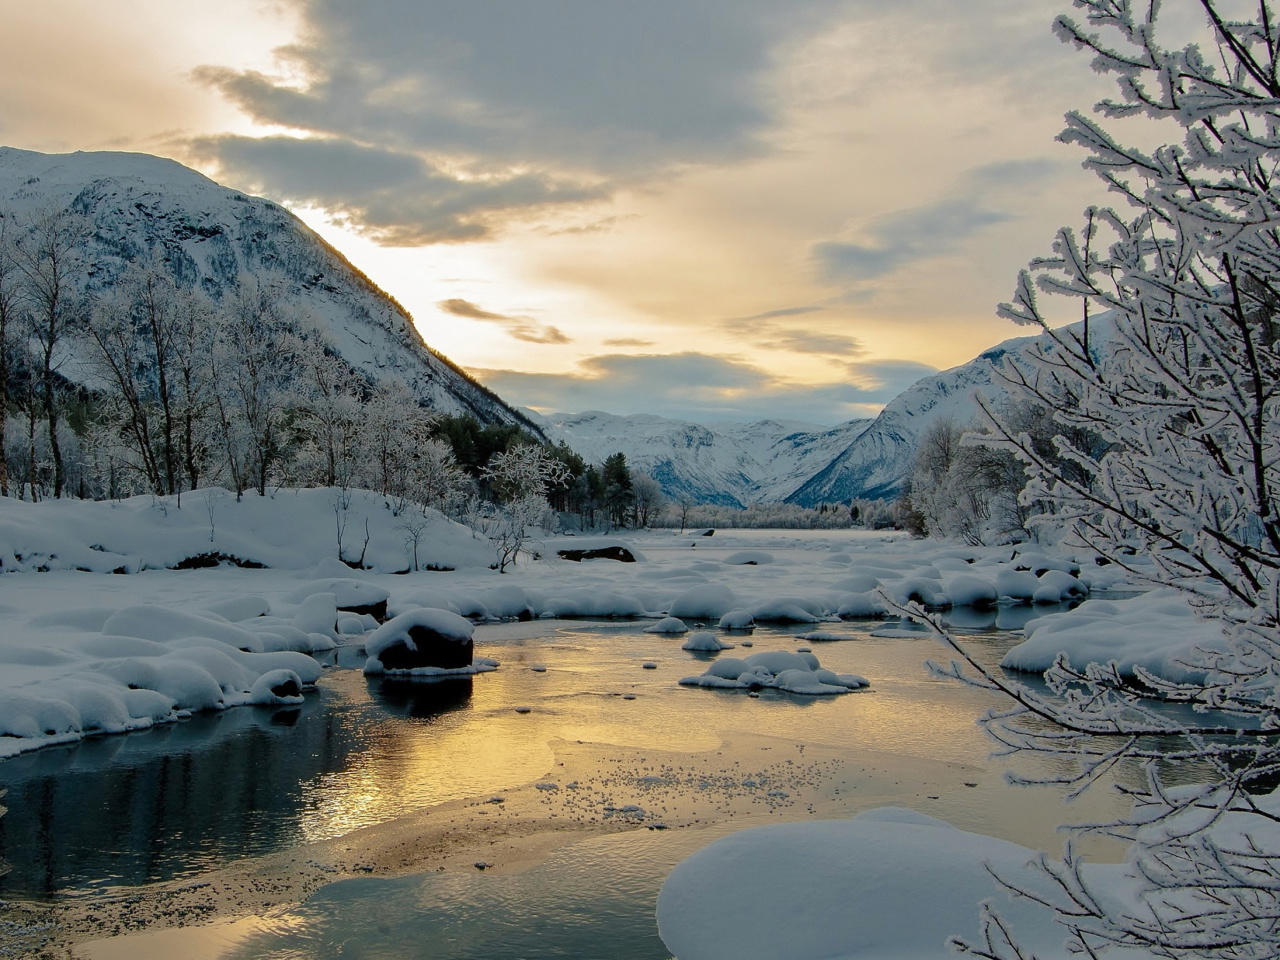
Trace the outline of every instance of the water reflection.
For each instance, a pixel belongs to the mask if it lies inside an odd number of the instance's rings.
[[[394,716],[430,721],[452,711],[463,709],[470,704],[473,694],[474,677],[455,677],[440,679],[420,679],[408,680],[384,677],[369,677],[369,687],[375,701]]]
[[[297,837],[297,815],[305,803],[303,785],[319,774],[344,768],[352,752],[363,748],[358,735],[320,692],[295,709],[243,708],[220,714],[197,715],[186,721],[131,735],[94,738],[74,746],[45,749],[5,761],[0,770],[9,810],[0,819],[0,856],[11,868],[0,880],[0,896],[47,896],[66,888],[139,883],[194,873],[211,863],[273,850]]]
[[[347,880],[328,885],[296,909],[269,921],[223,954],[223,960],[248,960],[266,956],[313,960],[357,950],[360,956],[411,957],[421,960],[569,960],[661,960],[670,956],[657,934],[654,921],[656,894],[663,878],[675,864],[712,836],[704,832],[694,835],[632,835],[581,842],[525,873],[506,876],[476,873],[435,874],[394,879]]]

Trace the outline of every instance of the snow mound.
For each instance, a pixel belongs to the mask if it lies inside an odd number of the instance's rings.
[[[754,620],[758,622],[801,623],[812,623],[819,622],[824,611],[820,604],[807,598],[795,597],[779,597],[764,602],[755,607],[752,612]]]
[[[1165,679],[1183,683],[1200,683],[1206,676],[1203,665],[1207,654],[1225,649],[1226,640],[1219,626],[1198,618],[1185,596],[1175,589],[1167,588],[1129,599],[1116,601],[1089,599],[1075,609],[1030,620],[1024,629],[1028,639],[1009,650],[1000,664],[1005,668],[1039,673],[1048,669],[1060,653],[1065,653],[1071,666],[1081,670],[1089,663],[1116,663],[1121,674],[1130,678],[1139,667]]]
[[[820,667],[818,659],[810,653],[795,653],[784,651],[766,651],[749,656],[745,659],[723,658],[717,661],[703,674],[679,679],[682,685],[745,690],[771,688],[802,695],[826,695],[846,693],[870,685],[866,679],[852,674],[838,674]]]
[[[669,610],[670,616],[683,619],[702,620],[718,619],[737,606],[738,602],[737,596],[730,587],[720,584],[707,584],[692,587],[680,594],[670,603]]]
[[[722,563],[729,565],[762,565],[774,563],[775,558],[771,553],[759,550],[741,550],[729,554],[722,559]]]
[[[730,630],[748,630],[754,627],[755,622],[751,611],[739,608],[728,611],[719,620],[718,625],[721,629]]]
[[[701,652],[715,652],[733,648],[734,644],[722,641],[713,633],[709,631],[696,631],[691,633],[682,645],[681,649],[688,651]]]
[[[688,632],[688,627],[681,619],[674,617],[667,617],[646,628],[642,632],[651,633],[677,635]]]
[[[136,636],[99,635],[85,638],[58,652],[57,673],[0,689],[0,758],[46,745],[70,742],[90,734],[128,732],[179,719],[192,712],[249,704],[301,704],[305,689],[315,684],[322,672],[319,663],[301,652],[247,652],[232,643],[212,637],[184,635],[184,627],[202,618],[158,607],[136,606],[119,611],[121,625],[149,622],[159,640]],[[0,644],[0,675],[11,680],[30,662],[30,649],[18,644]]]

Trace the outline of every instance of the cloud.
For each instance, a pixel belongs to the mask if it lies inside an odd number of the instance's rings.
[[[336,138],[254,137],[223,135],[191,139],[186,147],[194,159],[212,163],[249,190],[264,193],[281,200],[323,207],[339,221],[356,225],[387,246],[488,239],[498,223],[552,206],[577,205],[603,197],[600,187],[535,173],[500,172],[484,178],[469,178],[434,165],[416,154],[382,147],[367,146]]]
[[[758,341],[758,345],[770,349],[784,350],[793,353],[821,355],[825,357],[858,356],[866,351],[860,340],[849,336],[796,329],[778,330],[769,337]]]
[[[543,344],[563,344],[571,342],[570,338],[555,326],[537,324],[530,318],[526,317],[500,314],[486,311],[470,301],[459,298],[438,301],[437,306],[447,313],[469,319],[495,323],[503,326],[512,337],[527,342]]]
[[[614,347],[646,347],[655,345],[653,341],[636,338],[611,338],[603,341],[604,345]]]
[[[223,177],[256,185],[280,197],[322,204],[387,243],[485,239],[507,213],[606,197],[617,188],[693,164],[731,161],[768,152],[767,136],[778,109],[765,82],[776,65],[776,51],[795,37],[817,31],[843,0],[647,0],[643,3],[416,0],[373,0],[355,5],[337,0],[293,0],[301,27],[298,42],[278,50],[280,74],[208,64],[192,73],[258,124],[300,132],[302,138],[207,137],[192,143],[192,152],[218,165]],[[341,156],[341,145],[367,158],[369,170]],[[613,221],[602,219],[572,229],[607,230]],[[349,184],[334,177],[335,168],[350,172]],[[394,202],[408,186],[404,204]]]
[[[856,338],[847,335],[780,325],[773,320],[821,312],[825,307],[818,305],[806,305],[771,310],[747,316],[727,319],[722,325],[736,335],[750,338],[753,345],[770,350],[781,350],[793,353],[820,355],[824,358],[859,356],[865,351],[863,344]]]
[[[813,244],[811,254],[823,281],[838,285],[880,279],[905,265],[953,254],[988,227],[1014,219],[1032,191],[1047,185],[1063,166],[1043,159],[988,164],[967,171],[946,197],[934,203],[897,210],[874,219],[863,227],[864,241],[829,240]]]
[[[596,169],[624,170],[749,153],[768,117],[757,82],[777,44],[813,26],[813,14],[838,8],[835,0],[648,0],[644,3],[529,3],[525,0],[492,0],[464,5],[448,0],[374,0],[356,5],[335,0],[299,0],[296,6],[304,26],[300,42],[286,50],[288,78],[214,66],[202,68],[197,76],[261,122],[380,143],[389,135],[404,146],[451,154],[498,156],[558,164],[572,155]]]
[[[749,324],[754,322],[799,315],[820,311],[822,307],[813,305],[775,309],[745,317],[735,318],[729,322],[741,324]]]
[[[688,352],[662,355],[600,355],[583,359],[576,370],[563,374],[535,374],[509,370],[472,370],[484,383],[512,403],[549,412],[579,412],[595,409],[626,415],[643,412],[698,422],[787,418],[828,425],[873,414],[914,381],[933,372],[933,368],[909,361],[884,361],[855,365],[857,376],[847,381],[813,384],[795,382],[738,359]]]

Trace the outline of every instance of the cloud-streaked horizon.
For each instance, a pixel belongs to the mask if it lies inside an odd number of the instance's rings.
[[[553,414],[602,410],[623,415],[642,413],[699,421],[745,421],[786,418],[826,425],[869,416],[911,384],[937,371],[927,365],[897,360],[850,364],[848,379],[824,383],[800,383],[732,357],[687,352],[672,354],[608,354],[584,358],[570,373],[545,374],[495,369],[474,370],[484,383],[514,404]]]

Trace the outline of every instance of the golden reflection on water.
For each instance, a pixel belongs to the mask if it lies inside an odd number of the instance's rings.
[[[959,826],[1039,846],[1055,845],[1053,828],[1062,821],[1108,819],[1120,811],[1104,789],[1071,808],[1064,807],[1058,787],[1014,791],[1001,782],[1006,763],[989,757],[994,745],[978,726],[978,717],[1001,702],[990,693],[930,676],[922,663],[939,649],[930,640],[872,639],[830,643],[802,642],[784,630],[757,630],[752,648],[738,648],[724,656],[809,646],[827,668],[866,675],[873,682],[870,691],[828,698],[803,698],[768,692],[758,696],[678,686],[679,677],[704,671],[709,661],[679,651],[679,639],[645,635],[636,624],[617,627],[579,625],[549,636],[505,638],[486,650],[484,628],[477,632],[478,649],[503,661],[499,671],[475,677],[468,694],[438,711],[396,720],[344,771],[320,776],[304,790],[308,801],[297,828],[304,841],[328,839],[435,804],[498,792],[555,776],[554,741],[693,753],[715,750],[736,731],[846,750],[851,757],[868,750],[908,765],[912,760],[972,767],[972,772],[948,775],[951,786],[980,781],[982,785],[940,802]],[[350,671],[328,679],[359,697],[366,680]],[[914,802],[930,813],[929,797],[894,797],[890,788],[885,802]],[[1023,772],[1042,776],[1056,772],[1036,761],[1020,764]],[[976,638],[996,657],[1007,641]],[[431,684],[417,688],[430,707]],[[646,660],[658,663],[657,670],[642,669]]]

